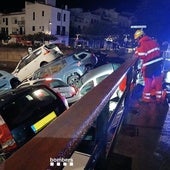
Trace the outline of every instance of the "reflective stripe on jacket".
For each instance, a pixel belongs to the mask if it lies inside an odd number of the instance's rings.
[[[160,50],[159,45],[156,40],[153,39],[147,36],[142,37],[139,41],[139,45],[136,49],[135,54],[137,54],[139,58],[141,58],[143,60],[143,64],[147,63],[147,62],[155,59],[159,59],[157,58],[159,57],[161,53]]]
[[[143,64],[143,67],[154,63],[160,61],[164,59],[161,57],[159,58],[157,58],[147,62]]]

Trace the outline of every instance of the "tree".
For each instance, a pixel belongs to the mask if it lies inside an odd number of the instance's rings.
[[[32,41],[32,42],[37,41],[44,43],[44,41],[57,40],[57,37],[56,36],[43,33],[40,32],[32,35],[31,34],[25,35],[22,37],[23,40]]]

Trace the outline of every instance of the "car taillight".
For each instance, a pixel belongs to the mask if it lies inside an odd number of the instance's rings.
[[[64,103],[67,109],[69,108],[68,102],[66,98],[58,92],[56,92],[61,99]]]
[[[45,80],[48,81],[52,81],[52,77],[46,77]]]
[[[45,56],[47,54],[51,52],[48,50],[47,49],[44,53]]]
[[[74,88],[73,92],[74,90],[74,95],[78,93],[77,92],[79,91],[79,88],[75,86],[71,86]]]
[[[72,87],[70,91],[69,96],[68,95],[67,93],[67,98],[73,97],[74,96],[78,93],[79,89],[74,86],[70,86]]]
[[[77,66],[81,66],[81,61],[78,61]]]
[[[12,135],[11,134],[9,129],[7,125],[4,121],[2,117],[0,115],[0,144],[2,149],[6,151],[9,151],[17,147],[16,143]]]

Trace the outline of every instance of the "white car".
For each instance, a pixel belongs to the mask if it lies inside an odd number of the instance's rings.
[[[63,55],[61,51],[55,46],[55,48],[51,48],[53,47],[48,45],[44,45],[38,48],[33,51],[32,50],[30,47],[28,50],[28,55],[24,56],[18,63],[16,67],[12,73],[15,76],[21,81],[23,81],[30,78],[34,72],[42,66],[54,60],[62,55]]]
[[[1,92],[11,89],[16,88],[16,86],[17,86],[21,83],[18,79],[18,78],[13,75],[12,74],[7,72],[8,71],[0,70],[0,92]]]
[[[56,92],[60,93],[63,97],[65,97],[69,105],[73,104],[74,103],[80,99],[79,89],[73,86],[70,86],[66,84],[66,83],[61,80],[54,78],[46,78],[42,79],[30,80],[22,83],[16,88],[19,88],[31,85],[38,84],[42,84],[46,85]]]
[[[117,63],[109,63],[100,66],[96,68],[91,70],[83,76],[82,77],[81,79],[80,94],[81,97],[88,93],[91,90],[95,87],[118,68],[121,64]],[[115,92],[111,98],[109,106],[109,110],[112,111],[114,110],[117,104],[118,99],[122,94],[122,92],[118,88]]]
[[[63,55],[63,53],[58,46],[54,43],[51,43],[43,46],[49,50],[53,50],[52,51],[54,50],[54,53]]]

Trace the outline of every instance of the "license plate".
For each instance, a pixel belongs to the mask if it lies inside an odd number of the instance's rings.
[[[52,112],[37,122],[31,126],[32,130],[36,133],[38,132],[51,122],[51,121],[57,117],[56,113],[54,111]]]

